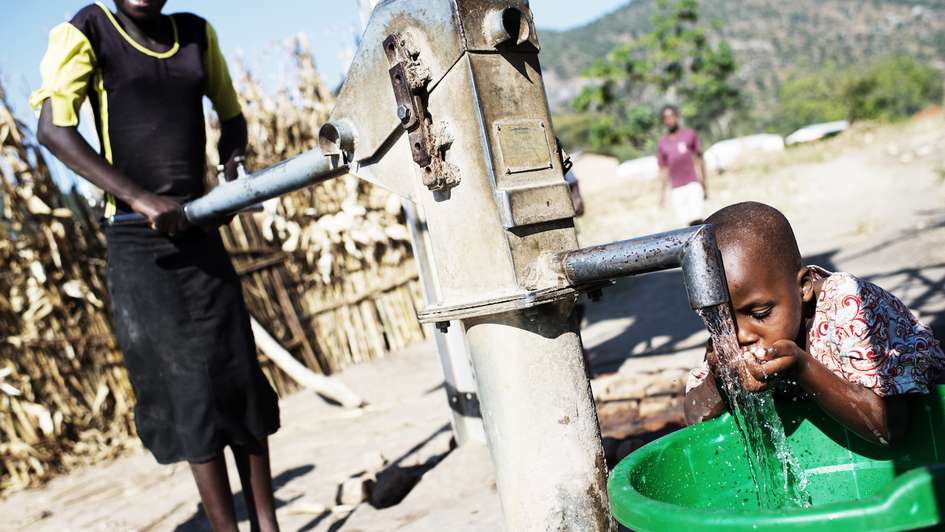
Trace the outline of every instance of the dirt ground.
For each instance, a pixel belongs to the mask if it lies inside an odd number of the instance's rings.
[[[501,529],[501,517],[487,449],[473,445],[451,451],[448,410],[433,344],[429,341],[379,361],[346,370],[338,377],[367,399],[372,406],[355,412],[329,405],[310,392],[301,392],[282,400],[283,427],[271,441],[278,513],[283,529],[324,531],[443,530],[491,531]],[[919,122],[878,128],[861,126],[837,138],[753,161],[710,182],[709,210],[744,199],[764,201],[782,209],[793,223],[806,261],[833,270],[849,271],[893,291],[934,328],[939,339],[945,336],[945,122],[940,114]],[[12,494],[0,503],[0,530],[207,530],[187,466],[159,467],[145,452],[139,452],[108,463],[73,472],[40,489]],[[595,375],[595,394],[606,388],[602,384],[665,369],[681,372],[700,362],[705,334],[697,317],[689,310],[679,273],[669,272],[622,280],[605,292],[601,302],[587,304],[584,338]],[[578,223],[583,246],[672,228],[672,215],[655,206],[655,185],[649,182],[621,182],[580,175],[588,213]],[[378,510],[370,504],[338,505],[338,488],[345,480],[386,462],[382,475],[419,482],[400,504]],[[244,509],[240,505],[241,527],[248,530]],[[669,411],[679,407],[671,401],[663,401]]]

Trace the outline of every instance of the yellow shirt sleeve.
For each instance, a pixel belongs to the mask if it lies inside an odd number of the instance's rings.
[[[207,78],[206,94],[210,99],[221,122],[228,120],[240,114],[241,110],[240,104],[229,73],[226,62],[219,47],[217,36],[215,31],[208,21],[206,25],[207,41],[207,48],[205,53],[204,62]]]
[[[87,95],[89,81],[96,69],[96,59],[90,42],[82,32],[67,21],[57,26],[50,31],[48,48],[40,66],[42,86],[32,94],[29,100],[31,107],[38,113],[44,101],[48,98],[51,103],[53,124],[63,127],[74,126],[79,123],[79,110]]]

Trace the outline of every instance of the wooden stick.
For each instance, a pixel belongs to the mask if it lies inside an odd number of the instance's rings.
[[[368,404],[343,383],[337,379],[314,373],[298,361],[273,338],[255,319],[251,317],[251,326],[257,345],[266,356],[284,372],[299,384],[319,394],[348,408],[356,408]]]

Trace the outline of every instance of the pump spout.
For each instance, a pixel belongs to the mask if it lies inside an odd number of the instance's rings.
[[[570,284],[579,285],[621,277],[681,267],[691,308],[698,309],[728,303],[729,295],[723,266],[711,223],[555,254],[552,258],[552,268],[556,273],[565,277]]]

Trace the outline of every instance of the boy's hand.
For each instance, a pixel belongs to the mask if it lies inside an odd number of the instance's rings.
[[[780,340],[767,348],[753,348],[745,352],[743,370],[739,373],[747,373],[747,375],[741,375],[746,388],[750,391],[758,391],[766,388],[768,383],[793,367],[803,352],[792,340]]]
[[[706,361],[711,373],[717,376],[718,362],[718,358],[714,350],[714,345],[711,338],[706,341]]]
[[[794,366],[802,351],[792,340],[781,340],[766,348],[757,347],[744,350],[740,359],[731,361],[736,367],[741,387],[747,391],[752,392],[762,391],[768,388],[769,383]],[[717,378],[721,378],[718,358],[710,342],[707,346],[707,362],[711,371]]]
[[[761,391],[767,388],[767,383],[763,380],[755,378],[752,373],[748,369],[748,361],[755,357],[747,350],[742,353],[742,358],[728,361],[726,367],[734,367],[737,372],[737,377],[741,387],[750,392],[754,392]],[[715,378],[719,386],[723,386],[723,382],[727,380],[723,375],[727,370],[720,362],[717,354],[714,350],[714,346],[711,339],[707,342],[706,349],[706,361],[711,373]]]

